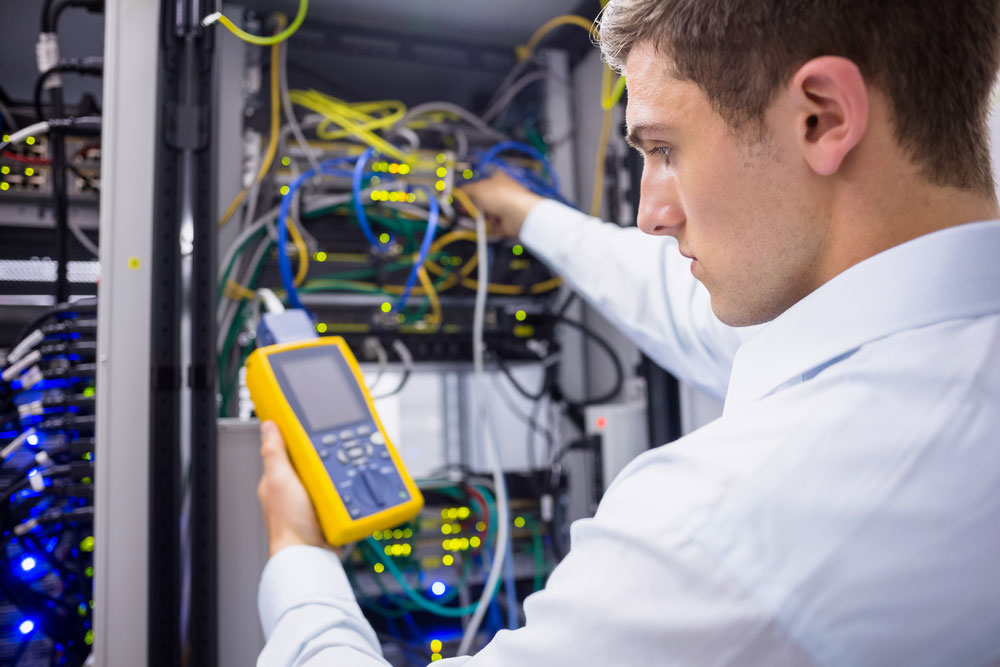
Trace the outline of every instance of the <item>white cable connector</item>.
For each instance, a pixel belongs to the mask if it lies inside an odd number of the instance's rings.
[[[22,390],[30,390],[37,384],[44,380],[44,375],[38,365],[34,365],[24,373],[22,375],[20,379],[22,387]]]
[[[38,465],[48,466],[52,461],[48,453],[43,450],[40,451],[35,454],[35,460]]]
[[[36,63],[39,74],[43,74],[59,64],[60,58],[60,53],[58,41],[58,36],[54,33],[41,33],[36,44]],[[45,88],[61,87],[61,81],[58,73],[50,76],[46,83]],[[52,81],[58,81],[54,85]]]
[[[23,432],[10,443],[2,450],[0,450],[0,462],[4,461],[10,456],[27,441],[28,437],[36,433],[35,429],[31,428]]]
[[[7,367],[0,376],[1,381],[8,382],[17,378],[23,371],[42,360],[42,356],[39,350],[35,350],[23,358]]]
[[[44,480],[44,475],[36,469],[29,472],[28,477],[29,482],[32,489],[37,492],[43,491],[45,487]]]
[[[202,27],[207,27],[217,22],[223,16],[221,12],[213,12],[202,19],[201,23]]]
[[[7,364],[14,363],[36,345],[45,339],[45,335],[40,329],[36,329],[30,333],[19,343],[11,351],[7,356]]]
[[[16,536],[20,537],[26,534],[39,525],[39,523],[37,519],[32,518],[15,526],[13,531]]]

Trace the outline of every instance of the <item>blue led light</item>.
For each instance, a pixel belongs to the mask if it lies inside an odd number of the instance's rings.
[[[436,581],[432,583],[430,589],[433,595],[440,597],[445,594],[447,590],[447,586],[441,581]]]
[[[35,568],[37,563],[35,558],[29,556],[22,559],[20,565],[21,569],[25,572],[28,572]]]
[[[34,630],[35,626],[34,622],[30,620],[25,620],[20,624],[19,629],[22,635],[26,635],[30,633]]]

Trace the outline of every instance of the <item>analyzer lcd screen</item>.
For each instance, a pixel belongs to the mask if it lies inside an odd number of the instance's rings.
[[[304,420],[309,432],[317,432],[360,421],[368,417],[368,413],[350,377],[346,375],[352,372],[344,361],[327,353],[320,354],[298,355],[286,354],[272,359],[272,364],[280,368],[279,376],[285,391],[290,393],[294,399],[293,406]]]

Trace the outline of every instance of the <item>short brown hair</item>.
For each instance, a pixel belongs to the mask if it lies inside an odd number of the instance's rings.
[[[668,54],[673,76],[694,82],[705,91],[713,107],[732,127],[741,128],[752,122],[760,123],[776,92],[801,65],[815,57],[833,55],[848,58],[858,66],[864,78],[889,99],[896,138],[932,183],[993,193],[986,119],[998,64],[999,0],[612,0],[600,19],[600,42],[606,61],[621,70],[632,46],[649,40],[660,52]]]

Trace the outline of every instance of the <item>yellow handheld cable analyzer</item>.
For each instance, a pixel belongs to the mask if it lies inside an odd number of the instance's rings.
[[[364,538],[376,530],[393,527],[415,516],[423,506],[423,498],[384,430],[354,355],[341,337],[317,337],[305,312],[290,310],[280,314],[265,314],[258,332],[258,347],[246,362],[246,382],[260,420],[274,420],[282,434],[291,459],[311,499],[327,541],[335,547]],[[283,342],[288,336],[272,335],[267,326],[269,316],[306,320],[297,331],[313,337]]]

